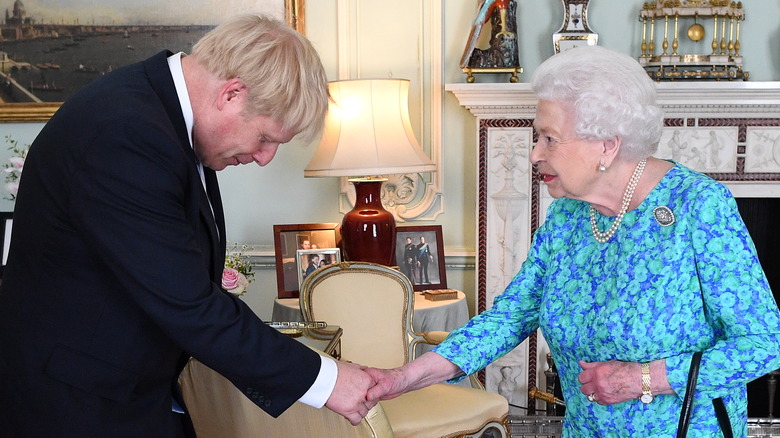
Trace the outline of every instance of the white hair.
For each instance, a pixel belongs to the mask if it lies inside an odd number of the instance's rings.
[[[583,46],[564,51],[549,58],[536,69],[531,79],[532,88],[537,97],[542,100],[571,103],[575,112],[575,131],[578,137],[588,140],[606,140],[616,137],[622,138],[621,155],[624,159],[637,160],[648,157],[656,151],[663,127],[663,112],[657,104],[655,85],[637,61],[627,55],[598,46]]]

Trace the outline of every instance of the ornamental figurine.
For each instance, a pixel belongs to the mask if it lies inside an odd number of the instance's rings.
[[[477,15],[472,25],[464,52],[461,59],[460,66],[467,75],[467,82],[474,82],[473,73],[511,73],[510,82],[519,82],[517,74],[522,72],[519,62],[516,13],[517,5],[515,0],[479,0]]]

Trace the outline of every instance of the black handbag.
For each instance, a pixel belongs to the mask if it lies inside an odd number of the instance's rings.
[[[679,421],[677,437],[682,438],[686,437],[693,405],[695,389],[699,371],[699,367],[702,355],[702,352],[696,352],[692,358],[686,388],[686,394],[684,399]],[[712,400],[720,428],[725,438],[733,438],[733,433],[728,415],[722,397]]]

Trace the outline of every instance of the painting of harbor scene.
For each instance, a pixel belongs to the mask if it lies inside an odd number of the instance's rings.
[[[57,0],[0,0],[0,6],[4,6],[5,18],[0,30],[0,70],[2,81],[0,89],[0,103],[62,102],[86,84],[122,66],[143,60],[163,50],[190,52],[192,45],[210,29],[231,15],[242,12],[267,13],[284,19],[284,1],[254,0]]]

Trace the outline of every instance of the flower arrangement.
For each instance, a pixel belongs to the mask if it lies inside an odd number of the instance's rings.
[[[226,291],[235,295],[240,296],[247,292],[248,286],[251,282],[254,275],[250,261],[244,252],[248,250],[249,246],[245,244],[240,246],[236,243],[226,252],[225,265],[222,277],[222,286]]]
[[[15,200],[19,185],[19,181],[27,154],[30,145],[19,146],[18,140],[13,139],[9,134],[5,138],[5,142],[11,146],[7,148],[14,153],[9,159],[9,163],[4,164],[5,180],[4,188],[7,193],[5,198],[12,201]]]

